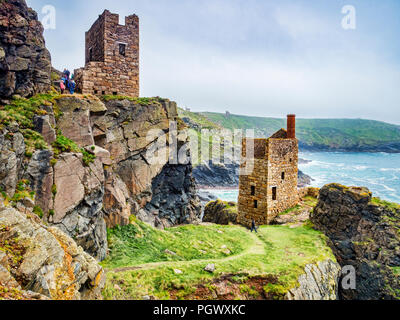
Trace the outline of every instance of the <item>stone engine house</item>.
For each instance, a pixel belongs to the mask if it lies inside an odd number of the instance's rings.
[[[86,34],[85,45],[86,51],[86,55],[85,67],[75,70],[75,79],[77,86],[77,91],[83,94],[106,95],[121,95],[135,97],[139,97],[139,19],[137,15],[131,15],[125,18],[125,25],[119,25],[119,15],[106,10],[99,17]]]
[[[245,168],[249,161],[254,161],[253,166],[253,170],[240,175],[238,210],[238,223],[247,226],[251,226],[253,218],[258,225],[263,225],[270,224],[277,215],[282,212],[297,205],[299,200],[297,185],[298,183],[298,141],[296,138],[296,120],[295,115],[288,115],[287,130],[282,129],[277,132],[268,139],[251,139],[245,138],[242,142],[242,161],[241,170]],[[247,146],[252,147],[251,142],[254,142],[254,158],[252,154],[247,155]]]

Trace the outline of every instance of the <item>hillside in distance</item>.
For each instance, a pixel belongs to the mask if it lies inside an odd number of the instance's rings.
[[[357,119],[297,119],[297,136],[300,142],[300,147],[302,150],[315,151],[334,151],[357,152],[377,152],[400,153],[400,126],[378,121]],[[281,128],[286,128],[286,119],[243,116],[239,115],[229,115],[209,112],[195,113],[184,110],[180,110],[180,116],[192,127],[196,129],[203,128],[213,129],[218,128],[226,128],[231,130],[238,129],[254,129],[257,138],[267,138]]]

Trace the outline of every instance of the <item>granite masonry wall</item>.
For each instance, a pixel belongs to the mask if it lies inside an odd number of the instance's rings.
[[[250,226],[253,218],[258,225],[263,225],[270,224],[275,217],[280,213],[295,206],[299,200],[297,187],[298,181],[298,139],[286,139],[286,130],[281,130],[269,139],[254,139],[254,168],[250,174],[240,176],[239,190],[238,217],[238,223],[246,226]],[[241,169],[245,168],[248,161],[252,161],[251,156],[247,157],[247,144],[252,141],[248,139],[243,139],[242,146],[242,154],[243,162]]]
[[[119,15],[105,10],[103,14],[97,20],[86,34],[86,67],[75,70],[75,80],[77,84],[77,91],[83,94],[106,95],[118,95],[135,97],[139,97],[139,19],[137,15],[132,15],[125,18],[125,25],[119,25]]]

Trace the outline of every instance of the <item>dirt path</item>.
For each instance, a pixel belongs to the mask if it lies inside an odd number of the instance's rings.
[[[204,259],[200,260],[180,261],[170,261],[149,263],[135,266],[131,267],[127,267],[112,269],[105,269],[106,273],[112,272],[114,273],[118,273],[137,270],[145,270],[157,268],[161,266],[172,266],[177,269],[181,266],[186,266],[196,264],[206,264],[218,262],[222,262],[235,260],[250,254],[261,255],[265,254],[266,248],[265,243],[260,239],[256,233],[249,233],[249,237],[253,242],[248,248],[239,254],[230,256],[224,258],[216,259]]]

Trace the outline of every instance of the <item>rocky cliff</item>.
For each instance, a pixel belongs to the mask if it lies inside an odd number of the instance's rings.
[[[356,289],[340,290],[340,296],[344,299],[378,300],[383,299],[400,299],[400,280],[399,276],[400,262],[400,206],[382,201],[373,197],[367,188],[350,188],[335,184],[330,184],[321,189],[320,193],[319,202],[312,215],[311,220],[317,228],[326,234],[330,240],[330,245],[341,267],[352,266],[356,269]]]
[[[43,36],[43,27],[37,18],[36,12],[27,7],[25,0],[8,0],[6,1],[0,1],[0,98],[6,99],[16,94],[25,97],[30,96],[36,93],[46,92],[50,89],[51,81],[50,75],[51,67],[51,58],[49,53],[45,46],[45,42]]]
[[[45,300],[49,299],[58,300],[95,300],[102,299],[101,291],[105,284],[105,274],[94,258],[84,252],[82,248],[77,246],[74,241],[57,228],[45,226],[39,218],[28,208],[18,204],[19,210],[1,207],[0,212],[0,299],[25,300]]]
[[[106,103],[106,110],[103,115],[97,113],[91,118],[93,135],[96,144],[110,152],[111,160],[106,169],[105,198],[104,209],[108,226],[125,225],[129,223],[129,216],[134,213],[141,219],[156,227],[162,228],[179,224],[196,222],[201,213],[200,204],[196,194],[196,186],[192,174],[192,169],[189,150],[186,146],[188,142],[188,136],[184,127],[174,128],[175,124],[179,124],[176,103],[163,99],[153,99],[149,101],[138,102],[126,100],[112,100]],[[156,133],[152,137],[151,132]]]
[[[30,201],[32,208],[37,207],[44,221],[57,227],[72,237],[89,253],[100,260],[105,258],[107,251],[106,227],[129,224],[132,214],[155,227],[162,228],[180,224],[197,222],[201,213],[190,161],[190,153],[187,147],[188,137],[183,127],[177,128],[171,126],[178,122],[175,103],[165,99],[151,99],[109,98],[102,102],[98,98],[89,96],[61,96],[55,93],[24,99],[13,99],[10,106],[3,107],[0,134],[1,149],[0,166],[0,187],[3,191],[3,197],[10,202]]]
[[[205,207],[204,212],[203,222],[207,222],[214,223],[222,225],[229,225],[230,223],[235,224],[237,223],[237,219],[238,211],[237,204],[233,202],[226,202],[219,200],[215,200],[217,201],[212,201],[208,203]]]
[[[212,161],[197,165],[193,171],[193,175],[195,179],[197,184],[202,187],[233,187],[238,188],[239,184],[239,171],[240,167],[238,163],[226,164],[216,164]],[[299,170],[298,179],[298,187],[305,187],[311,184],[312,178]]]
[[[315,264],[306,265],[304,269],[304,274],[298,278],[299,286],[288,291],[286,295],[286,300],[338,300],[339,281],[341,273],[341,269],[338,264],[329,259]]]

